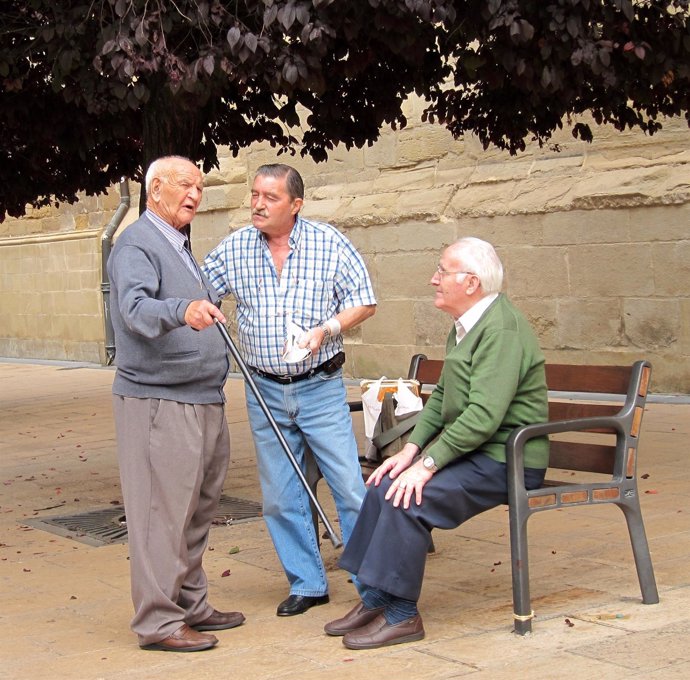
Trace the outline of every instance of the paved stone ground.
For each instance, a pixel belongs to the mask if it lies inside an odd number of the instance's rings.
[[[0,679],[194,679],[232,677],[256,680],[299,677],[303,680],[378,677],[503,679],[525,677],[669,680],[690,677],[690,467],[689,462],[690,404],[649,404],[639,453],[642,503],[661,599],[660,605],[642,606],[623,514],[613,506],[543,513],[530,521],[531,575],[535,632],[523,638],[513,634],[510,565],[506,509],[498,508],[472,520],[460,529],[435,535],[437,553],[430,557],[420,606],[428,636],[420,642],[365,652],[352,652],[322,633],[323,623],[346,612],[357,599],[352,586],[335,564],[338,554],[326,540],[323,546],[331,580],[331,604],[292,618],[275,617],[275,607],[287,594],[287,584],[261,520],[213,528],[206,560],[212,603],[219,609],[242,609],[248,620],[240,629],[219,632],[220,646],[205,653],[185,654],[140,651],[129,628],[131,609],[126,544],[95,547],[26,524],[38,518],[102,509],[121,501],[110,400],[113,370],[72,364],[34,364],[7,360],[0,363],[0,580],[3,604],[0,614]],[[227,387],[232,444],[232,460],[224,494],[252,500],[261,500],[240,379],[230,379]],[[333,508],[322,482],[320,495],[333,522]]]

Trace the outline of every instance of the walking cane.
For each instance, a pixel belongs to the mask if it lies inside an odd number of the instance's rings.
[[[323,509],[309,485],[300,466],[278,426],[265,401],[259,391],[242,357],[225,327],[218,319],[213,319],[216,325],[233,357],[266,417],[310,499],[326,529],[334,547],[338,548],[343,545],[327,518]]]

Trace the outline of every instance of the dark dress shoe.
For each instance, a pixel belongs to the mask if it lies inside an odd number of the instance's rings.
[[[341,636],[364,626],[374,620],[377,616],[383,612],[383,607],[372,609],[367,609],[361,600],[354,608],[343,617],[332,621],[328,623],[324,626],[324,630],[328,635],[337,636]]]
[[[184,623],[179,629],[169,636],[158,642],[147,645],[142,645],[141,648],[146,650],[170,651],[175,652],[190,652],[201,651],[209,649],[218,643],[218,639],[212,635],[197,632]]]
[[[297,595],[291,594],[287,599],[281,602],[277,609],[277,616],[291,616],[301,614],[307,611],[310,607],[326,604],[330,601],[328,594],[314,597]]]
[[[425,634],[421,618],[419,614],[400,623],[392,625],[387,623],[384,617],[381,613],[378,617],[363,627],[348,633],[343,638],[343,643],[347,648],[358,650],[371,649],[423,639]]]
[[[191,626],[195,631],[211,631],[228,629],[236,627],[242,624],[245,620],[244,615],[240,612],[221,612],[214,609],[213,613],[204,620]]]

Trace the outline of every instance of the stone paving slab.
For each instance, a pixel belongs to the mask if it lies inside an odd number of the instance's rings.
[[[624,519],[617,507],[585,508],[539,514],[530,521],[531,592],[536,616],[533,633],[523,638],[511,633],[512,605],[507,513],[504,507],[487,512],[454,531],[437,533],[420,604],[428,637],[416,643],[362,652],[348,651],[339,640],[323,635],[323,624],[347,611],[356,601],[354,589],[336,563],[338,554],[326,539],[322,547],[331,585],[331,604],[292,618],[275,617],[275,608],[288,592],[286,582],[262,520],[213,528],[205,562],[213,605],[220,609],[241,609],[248,621],[238,629],[218,632],[219,646],[205,653],[185,654],[140,651],[128,626],[131,612],[126,544],[93,547],[25,524],[28,519],[100,509],[121,501],[110,397],[113,370],[94,366],[0,361],[0,584],[4,598],[0,616],[0,678],[9,680],[194,679],[233,677],[261,680],[299,677],[305,680],[403,676],[424,679],[512,680],[517,677],[559,678],[585,676],[606,680],[623,677],[668,680],[690,677],[690,511],[687,506],[690,489],[690,467],[687,463],[690,410],[689,404],[651,403],[647,409],[640,448],[641,498],[661,599],[660,605],[642,605]],[[223,493],[251,500],[261,500],[240,379],[230,379],[227,386],[233,457]],[[322,483],[319,493],[329,518],[335,515],[333,505]]]

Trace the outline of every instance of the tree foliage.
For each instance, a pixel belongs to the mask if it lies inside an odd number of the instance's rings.
[[[456,136],[474,132],[486,147],[493,145],[517,154],[531,138],[542,144],[572,115],[589,112],[597,123],[639,128],[651,134],[660,127],[659,116],[688,115],[690,44],[687,0],[234,0],[2,0],[0,18],[0,142],[5,162],[0,165],[0,218],[23,215],[27,203],[38,207],[54,201],[75,201],[78,192],[99,193],[122,176],[137,178],[152,159],[164,153],[180,153],[202,163],[205,171],[217,164],[217,145],[229,146],[234,153],[256,141],[268,141],[278,152],[299,152],[321,162],[337,144],[360,147],[375,142],[383,126],[404,127],[403,101],[413,92],[428,102],[425,119],[445,125]],[[574,123],[573,134],[590,141],[593,133],[585,123]]]
[[[453,63],[453,87],[435,85],[427,119],[444,123],[456,137],[468,132],[476,133],[486,149],[490,144],[514,153],[525,150],[525,140],[533,139],[542,144],[573,115],[589,113],[597,124],[609,124],[620,130],[636,127],[651,135],[661,128],[660,116],[690,115],[690,27],[687,0],[485,0],[463,14],[460,31],[448,35],[443,55]],[[576,121],[572,126],[573,135],[589,142],[594,136],[588,124]]]

